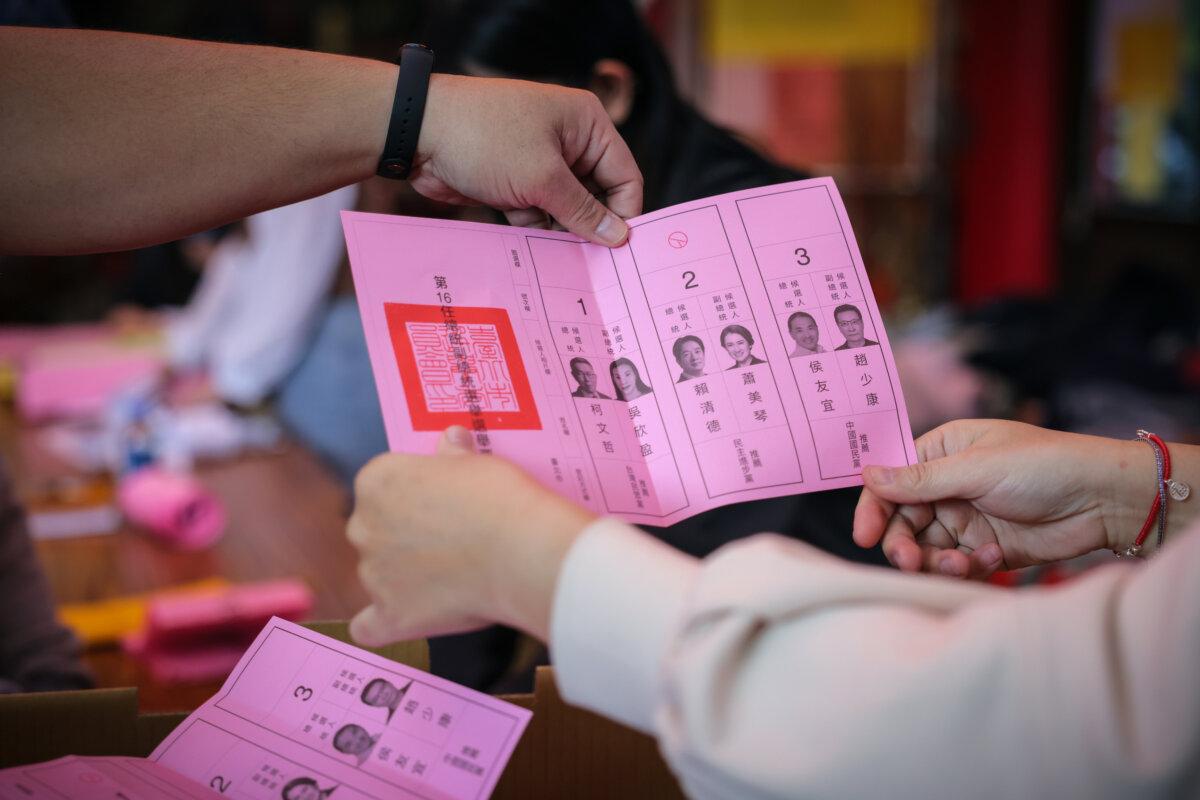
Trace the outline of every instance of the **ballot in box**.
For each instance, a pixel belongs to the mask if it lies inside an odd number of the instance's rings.
[[[491,798],[568,797],[577,798],[667,798],[683,796],[651,738],[566,703],[558,693],[551,667],[539,668],[533,693],[496,698],[533,714],[491,791]],[[37,764],[70,755],[82,757],[68,765],[76,777],[93,774],[98,782],[141,771],[139,786],[160,785],[170,761],[146,762],[142,760],[179,735],[182,724],[192,718],[185,714],[137,714],[137,690],[133,688],[12,695],[0,697],[0,769]],[[261,759],[246,761],[247,786],[267,797],[279,797],[287,764],[263,764]],[[394,662],[401,673],[406,667],[424,671],[428,666],[428,651],[424,642],[410,642],[372,651]],[[408,798],[448,796],[410,784],[363,796]],[[194,784],[226,797],[233,777],[216,773]],[[315,623],[309,627],[344,641],[348,640],[345,623]],[[118,761],[91,762],[89,756],[126,757]],[[338,796],[354,797],[352,787],[339,785]],[[396,705],[398,714],[404,714],[405,694]],[[377,707],[381,723],[388,709]],[[326,777],[315,771],[317,786]],[[104,769],[85,769],[96,762]],[[436,729],[436,718],[427,721]],[[384,746],[382,738],[374,747]]]

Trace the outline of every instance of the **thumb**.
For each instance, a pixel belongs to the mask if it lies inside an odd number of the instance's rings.
[[[392,632],[383,615],[375,605],[370,605],[363,609],[350,621],[348,630],[352,639],[359,644],[368,647],[380,647],[398,641],[401,637]]]
[[[959,498],[967,496],[973,486],[972,471],[963,468],[961,461],[953,456],[901,467],[868,466],[863,469],[864,485],[878,496],[893,503],[906,504],[926,503],[949,498]]]
[[[454,425],[447,428],[439,439],[436,451],[438,455],[452,455],[469,454],[475,451],[473,436],[467,428],[459,425]]]
[[[567,230],[592,242],[611,247],[617,247],[624,243],[628,236],[628,226],[623,220],[593,196],[564,163],[550,182],[545,196],[539,205]]]

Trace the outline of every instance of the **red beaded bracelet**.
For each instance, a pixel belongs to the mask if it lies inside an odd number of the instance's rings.
[[[1122,551],[1114,551],[1118,557],[1134,557],[1139,556],[1151,528],[1157,521],[1157,546],[1162,547],[1167,521],[1167,496],[1179,501],[1186,500],[1190,493],[1190,488],[1185,482],[1172,480],[1170,454],[1167,445],[1159,436],[1144,430],[1137,430],[1137,437],[1151,446],[1155,453],[1157,485],[1158,490],[1146,519],[1132,545]]]

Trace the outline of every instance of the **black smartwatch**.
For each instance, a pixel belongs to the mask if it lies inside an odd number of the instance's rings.
[[[383,177],[395,179],[407,179],[412,167],[420,132],[434,57],[433,50],[421,44],[405,44],[400,49],[397,59],[399,72],[389,126],[384,148],[377,167],[377,174]]]

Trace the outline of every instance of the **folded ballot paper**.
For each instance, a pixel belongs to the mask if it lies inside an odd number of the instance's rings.
[[[430,454],[442,429],[458,423],[474,431],[478,448],[514,460],[553,490],[595,511],[643,524],[667,525],[724,504],[860,484],[862,465],[915,463],[916,455],[894,360],[846,212],[832,178],[821,178],[726,194],[671,207],[632,219],[630,240],[617,250],[590,244],[570,234],[484,224],[343,212],[343,223],[366,336],[391,450]]]
[[[116,757],[73,757],[0,771],[0,798],[71,800],[240,797],[244,800],[386,800],[390,797],[429,800],[480,800],[489,796],[531,717],[531,712],[275,618],[260,633],[219,692],[182,722],[147,759]]]

